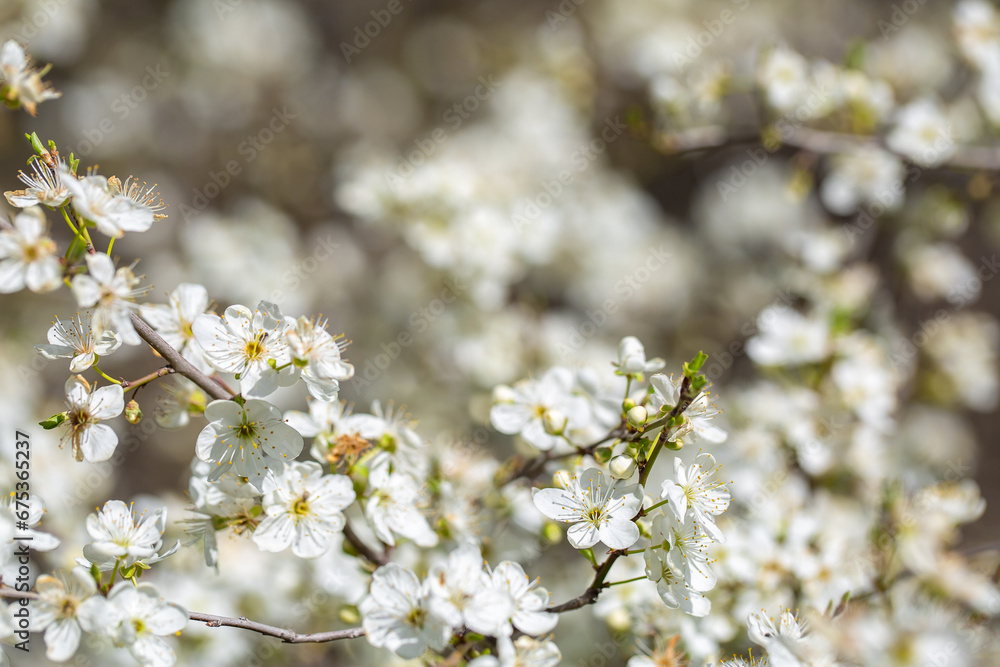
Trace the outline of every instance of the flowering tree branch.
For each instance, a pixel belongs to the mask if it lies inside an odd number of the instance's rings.
[[[365,635],[364,627],[358,627],[326,632],[305,634],[298,633],[291,630],[268,625],[250,620],[244,617],[237,618],[196,612],[189,612],[190,620],[204,623],[209,627],[231,627],[249,630],[267,636],[279,637],[284,643],[323,643],[345,639],[357,638]],[[0,585],[0,598],[37,600],[41,599],[40,594],[33,592],[21,592],[5,585]]]
[[[574,610],[595,603],[603,589],[607,587],[605,580],[616,560],[625,554],[626,550],[611,550],[608,556],[597,570],[591,583],[585,591],[578,596],[564,603],[547,608],[546,611],[553,613],[561,613]]]
[[[176,372],[188,378],[213,398],[225,400],[231,399],[232,395],[218,383],[200,371],[171,346],[151,327],[144,320],[134,313],[130,313],[131,322],[139,336],[151,346],[161,356],[168,361]]]

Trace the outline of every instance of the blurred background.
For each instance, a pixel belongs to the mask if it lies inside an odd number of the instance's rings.
[[[502,457],[518,445],[488,427],[491,390],[553,365],[608,364],[622,335],[635,334],[671,367],[705,349],[720,405],[759,375],[742,349],[763,307],[803,302],[821,276],[870,295],[863,319],[895,343],[918,340],[912,355],[902,354],[895,439],[912,443],[979,482],[988,510],[962,534],[963,547],[1000,540],[996,391],[999,286],[987,268],[968,299],[948,299],[1000,250],[997,171],[931,168],[906,181],[906,202],[866,223],[859,210],[838,215],[818,194],[831,162],[799,145],[761,148],[760,129],[776,118],[753,89],[762,50],[785,46],[809,60],[848,66],[890,87],[890,99],[869,127],[882,128],[895,107],[930,93],[944,101],[964,143],[988,145],[997,131],[967,98],[978,77],[951,35],[953,3],[761,0],[715,2],[576,0],[500,2],[181,0],[138,3],[108,0],[2,0],[0,35],[23,43],[64,97],[41,105],[35,119],[21,112],[0,114],[0,172],[9,191],[31,151],[23,135],[34,131],[103,173],[156,183],[170,217],[114,246],[124,265],[135,258],[155,303],[182,282],[204,283],[218,308],[273,300],[289,315],[321,313],[352,342],[345,353],[357,370],[340,395],[366,412],[375,398],[419,417],[418,431],[429,440],[472,442]],[[194,439],[201,424],[169,432],[148,419],[138,426],[120,425],[121,441],[141,443],[120,465],[78,466],[50,434],[34,429],[36,488],[56,521],[111,498],[173,497],[170,521],[182,519]],[[65,366],[32,355],[53,318],[76,312],[72,296],[65,290],[42,298],[26,293],[4,297],[0,322],[0,424],[6,434],[61,410]],[[197,630],[185,645],[180,664],[320,664],[339,652],[353,665],[362,646],[272,648],[237,630]],[[299,581],[281,559],[233,546],[245,561],[211,592],[190,590],[170,598],[205,612],[265,613],[267,591],[250,601],[225,592],[228,577]],[[120,349],[102,369],[140,375],[157,367],[144,349]],[[285,622],[302,630],[325,630],[318,611]],[[282,408],[302,408],[305,393],[290,391],[277,398]],[[940,332],[914,338],[938,315],[947,319]],[[64,566],[75,548],[69,539],[53,563]],[[196,553],[184,563],[213,578]],[[138,396],[150,416],[156,388]],[[106,652],[89,664],[119,664]],[[710,138],[691,145],[670,137]]]

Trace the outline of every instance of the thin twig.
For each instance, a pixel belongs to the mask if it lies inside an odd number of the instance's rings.
[[[176,372],[188,378],[214,399],[228,400],[234,397],[216,382],[196,368],[176,350],[165,341],[160,335],[135,313],[130,314],[131,321],[137,333],[158,353],[169,362]]]
[[[205,623],[208,627],[219,627],[224,626],[249,630],[260,634],[279,638],[285,643],[322,643],[364,636],[365,632],[364,627],[358,627],[341,630],[308,634],[302,634],[286,629],[276,627],[249,620],[243,617],[236,618],[190,611],[189,615],[191,620]]]

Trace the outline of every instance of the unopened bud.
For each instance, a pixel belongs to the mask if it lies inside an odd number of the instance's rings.
[[[683,440],[678,438],[678,439],[672,441],[668,441],[664,444],[666,448],[674,451],[679,451],[684,446]]]
[[[142,412],[137,401],[133,399],[129,401],[125,408],[124,413],[126,420],[131,424],[138,424],[142,418]]]
[[[594,453],[594,457],[597,462],[602,463],[606,463],[611,459],[612,451],[612,447],[598,447]]]
[[[546,432],[552,435],[559,435],[563,433],[568,423],[568,417],[558,410],[547,410],[543,416],[543,425]]]
[[[627,479],[632,476],[636,469],[637,465],[635,460],[627,455],[623,454],[614,457],[609,463],[609,471],[612,477],[616,479]]]
[[[637,405],[636,404],[635,400],[631,398],[626,398],[623,402],[622,406],[623,412],[627,412]]]
[[[515,392],[510,386],[501,384],[494,387],[492,394],[492,399],[494,403],[513,403],[516,398]]]
[[[645,424],[648,416],[645,407],[638,405],[630,409],[626,415],[628,423],[635,428],[639,428]]]

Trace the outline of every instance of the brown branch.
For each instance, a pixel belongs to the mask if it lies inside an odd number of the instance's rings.
[[[209,627],[231,627],[249,630],[264,635],[280,638],[285,643],[321,643],[360,637],[366,635],[363,626],[341,630],[308,634],[301,634],[290,630],[268,625],[250,620],[244,617],[236,618],[196,612],[189,612],[189,618],[194,621],[205,623]],[[0,588],[0,598],[38,600],[42,597],[36,592],[20,592],[3,584]]]
[[[731,134],[722,126],[708,126],[673,132],[665,132],[653,137],[653,146],[665,154],[679,154],[746,144],[764,144],[762,129],[740,134]],[[913,161],[905,155],[894,151],[886,145],[884,137],[877,135],[857,135],[819,130],[803,127],[783,126],[779,143],[817,154],[840,154],[859,147],[876,146],[896,155],[904,160]],[[928,169],[954,169],[1000,171],[1000,146],[956,146],[955,153],[939,165]]]
[[[570,452],[555,453],[553,449],[540,454],[528,460],[507,478],[501,482],[501,487],[521,477],[532,478],[542,471],[547,463],[575,456],[591,454],[602,444],[610,440],[627,436],[623,426],[619,426],[600,439],[589,445],[577,448]]]
[[[191,380],[214,399],[228,400],[234,397],[218,383],[200,371],[171,346],[137,314],[130,313],[131,322],[137,333],[162,357],[167,360],[176,372]]]
[[[354,548],[357,552],[372,564],[378,566],[385,565],[388,561],[386,554],[377,552],[366,544],[354,531],[349,522],[345,522],[343,533],[345,538]]]
[[[595,603],[603,589],[607,587],[605,580],[612,566],[617,559],[626,553],[626,550],[613,550],[597,570],[591,583],[582,594],[562,604],[549,607],[545,610],[551,613],[561,613],[574,610]]]
[[[364,627],[358,627],[341,630],[308,634],[302,634],[286,629],[276,627],[249,620],[244,617],[236,618],[196,612],[190,612],[189,616],[191,620],[205,623],[209,627],[231,627],[249,630],[260,634],[279,638],[285,643],[322,643],[345,639],[357,638],[365,635]]]

